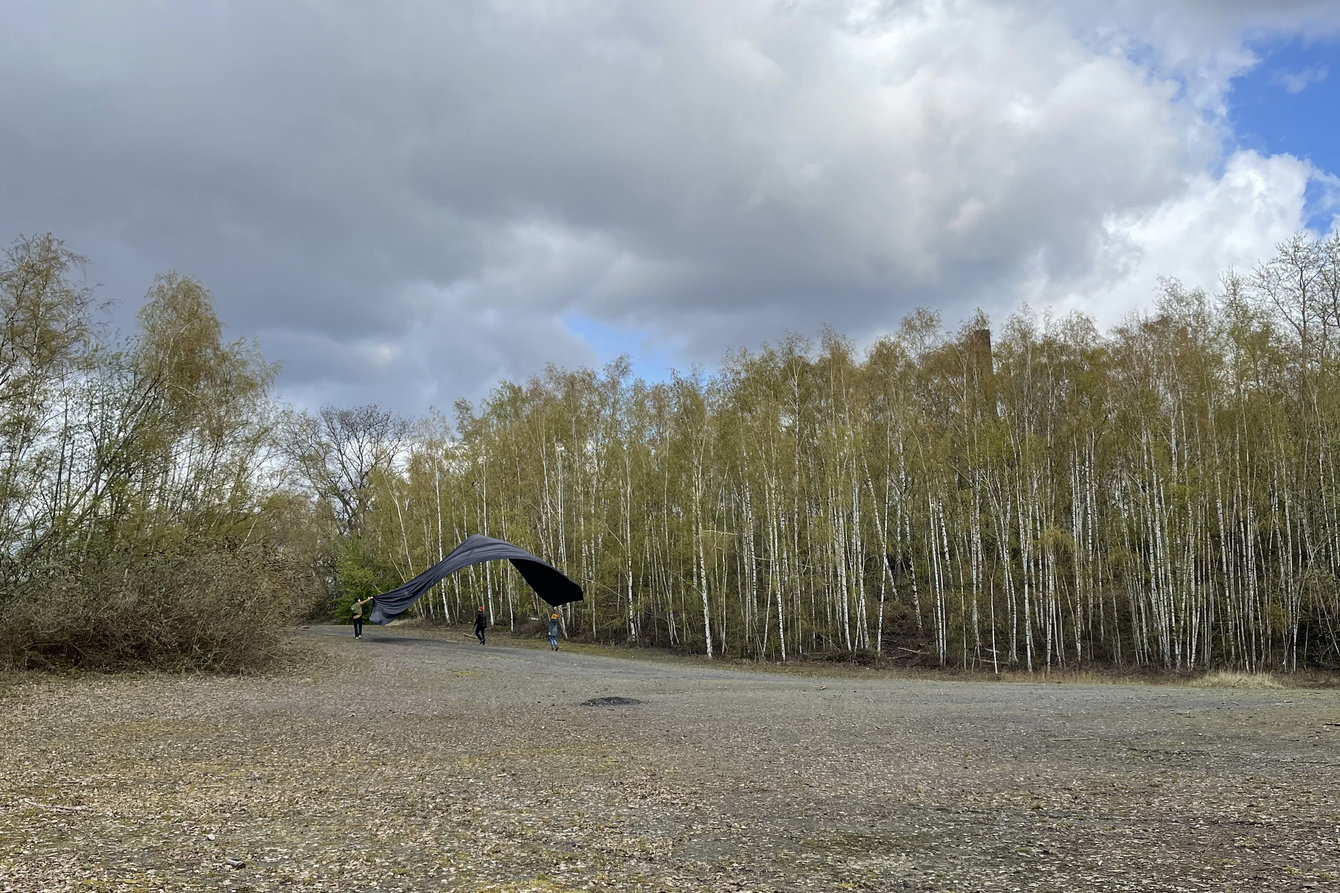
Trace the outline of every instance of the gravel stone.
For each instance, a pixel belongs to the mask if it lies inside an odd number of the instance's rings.
[[[966,682],[853,672],[764,672],[695,660],[622,656],[574,645],[560,652],[504,637],[482,649],[466,631],[396,625],[352,639],[346,628],[314,627],[296,637],[302,659],[286,672],[263,676],[13,676],[0,680],[0,893],[39,891],[674,891],[1172,891],[1340,890],[1340,707],[1330,691],[1209,689],[1162,685]],[[584,709],[584,704],[620,698],[640,701],[636,709]]]

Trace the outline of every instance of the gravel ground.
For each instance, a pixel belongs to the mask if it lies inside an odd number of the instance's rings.
[[[1340,890],[1340,699],[1334,691],[1205,689],[1169,686],[1000,683],[750,672],[698,661],[638,659],[506,639],[482,648],[468,634],[396,626],[350,638],[348,628],[314,627],[299,636],[305,660],[295,671],[269,677],[16,677],[0,683],[0,891],[294,890],[1173,891]]]

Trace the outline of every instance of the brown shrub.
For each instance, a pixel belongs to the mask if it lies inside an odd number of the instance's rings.
[[[280,642],[294,615],[296,582],[303,575],[279,553],[258,547],[211,543],[204,546],[149,555],[114,552],[86,561],[83,565],[30,576],[0,596],[5,621],[0,626],[0,664],[16,668],[62,669],[72,667],[105,670],[133,669],[239,671],[263,667],[278,655]]]

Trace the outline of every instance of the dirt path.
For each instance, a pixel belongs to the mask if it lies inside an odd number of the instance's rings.
[[[352,641],[345,627],[307,630],[311,665],[292,675],[253,679],[153,677],[22,681],[0,691],[0,891],[285,890],[644,890],[1099,891],[1340,890],[1340,700],[1334,692],[1216,690],[1158,686],[1012,684],[829,678],[742,672],[684,661],[627,659],[506,641],[482,648],[469,636],[391,627]],[[641,701],[626,706],[583,706],[608,697]]]

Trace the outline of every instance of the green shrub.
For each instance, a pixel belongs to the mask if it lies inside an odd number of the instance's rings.
[[[338,591],[333,604],[334,619],[344,624],[351,621],[351,606],[354,601],[377,595],[392,589],[401,582],[392,569],[378,562],[354,539],[349,539],[341,546],[336,562],[336,573],[338,584]],[[371,606],[365,606],[365,618]]]

